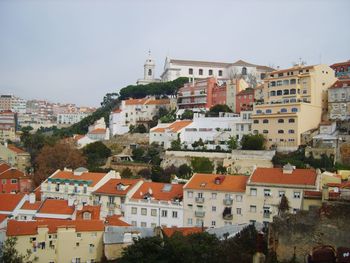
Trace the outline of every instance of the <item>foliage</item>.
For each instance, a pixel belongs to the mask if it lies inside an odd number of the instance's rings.
[[[20,254],[15,248],[17,243],[17,237],[8,237],[2,245],[0,249],[0,262],[9,263],[32,263],[37,261],[38,259],[39,258],[35,257],[31,260],[32,255],[32,251],[28,249],[25,255]]]
[[[147,129],[144,124],[140,124],[136,126],[132,125],[130,125],[129,130],[130,133],[146,133],[147,131]]]
[[[178,171],[178,175],[177,175],[179,178],[188,179],[190,178],[192,174],[192,170],[191,167],[186,164],[183,164],[179,166]]]
[[[86,158],[87,162],[87,168],[90,170],[94,168],[98,167],[104,164],[109,156],[111,156],[111,151],[106,145],[99,141],[95,142],[94,142],[87,145],[82,149],[83,153]]]
[[[179,119],[184,120],[192,120],[193,118],[193,114],[194,114],[192,110],[190,110],[186,109],[181,116],[181,118]]]
[[[225,104],[219,104],[212,106],[209,111],[208,111],[206,115],[212,117],[218,117],[220,112],[227,112],[232,113],[232,110]]]
[[[282,195],[281,200],[279,204],[278,209],[279,214],[283,214],[289,211],[290,207],[289,205],[289,201],[287,197],[284,195]]]
[[[36,186],[40,185],[45,179],[58,169],[64,169],[65,167],[74,169],[86,165],[86,160],[80,151],[72,147],[71,145],[63,143],[58,143],[52,146],[46,144],[40,151],[35,160],[35,165],[34,182]]]
[[[212,173],[214,168],[214,166],[212,162],[206,157],[193,157],[191,161],[191,165],[194,173]]]
[[[222,165],[218,165],[216,169],[216,173],[219,174],[227,174],[227,168]]]
[[[169,112],[165,115],[161,116],[160,117],[159,119],[161,123],[171,123],[175,121],[176,121],[176,110],[172,110],[174,111]]]
[[[265,148],[265,137],[261,134],[255,134],[257,135],[251,134],[247,134],[249,135],[243,135],[242,139],[241,140],[241,145],[243,150],[264,150]]]
[[[169,183],[171,179],[171,175],[169,173],[165,173],[164,169],[158,165],[156,165],[151,168],[151,178],[153,182],[158,182]]]
[[[181,150],[181,142],[180,135],[179,133],[177,139],[171,142],[171,150],[177,151]]]
[[[129,178],[133,177],[133,174],[130,168],[128,167],[126,167],[121,173],[121,178]]]
[[[150,169],[145,168],[145,169],[140,170],[138,173],[139,176],[145,179],[151,179],[151,173]]]
[[[133,149],[132,152],[132,156],[135,162],[136,161],[141,162],[143,161],[144,153],[145,153],[144,149],[143,149],[140,147]]]
[[[144,158],[146,162],[150,162],[148,163],[155,165],[159,165],[161,162],[160,154],[161,150],[159,146],[154,144],[151,144],[148,148],[147,150]]]
[[[227,142],[229,150],[231,150],[231,151],[235,149],[237,149],[238,144],[236,138],[231,136],[230,136],[229,140]]]

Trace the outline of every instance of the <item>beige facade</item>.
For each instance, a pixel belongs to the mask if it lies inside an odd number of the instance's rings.
[[[4,145],[0,144],[0,158],[10,164],[11,166],[16,168],[23,172],[25,172],[26,168],[30,167],[31,166],[30,161],[30,154],[12,145],[8,145],[6,142]]]
[[[276,71],[269,73],[269,77],[264,80],[264,103],[254,105],[254,114],[252,115],[254,132],[265,135],[268,147],[276,145],[278,150],[286,151],[295,150],[301,143],[301,134],[306,131],[317,128],[322,118],[326,116],[327,108],[327,90],[336,80],[334,76],[334,71],[326,65],[316,65],[314,66],[298,66],[288,69]]]

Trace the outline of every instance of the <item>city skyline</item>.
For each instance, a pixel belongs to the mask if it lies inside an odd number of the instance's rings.
[[[0,94],[9,93],[27,99],[37,99],[88,106],[98,106],[105,94],[135,83],[138,79],[143,77],[143,65],[150,49],[156,62],[156,76],[160,76],[166,56],[179,59],[231,62],[241,59],[251,63],[284,68],[301,59],[310,65],[321,63],[330,64],[350,59],[349,34],[340,33],[336,29],[350,22],[347,12],[350,6],[349,1],[266,1],[262,3],[253,0],[242,3],[237,1],[221,1],[213,3],[209,1],[179,1],[175,3],[153,0],[146,3],[139,1],[122,2],[108,1],[60,1],[56,2],[36,1],[1,1],[0,6],[0,32],[2,39],[0,46]]]

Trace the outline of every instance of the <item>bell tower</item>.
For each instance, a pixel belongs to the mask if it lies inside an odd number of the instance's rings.
[[[148,57],[144,65],[144,80],[154,80],[155,68],[155,63],[151,56],[151,52],[149,49],[148,56]]]

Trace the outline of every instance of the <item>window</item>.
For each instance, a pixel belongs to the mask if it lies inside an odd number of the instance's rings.
[[[193,223],[193,219],[192,218],[188,218],[187,221],[187,223],[190,227]]]
[[[236,208],[236,213],[240,215],[241,215],[241,208]]]
[[[83,188],[83,193],[86,194],[87,192],[87,185],[84,185]]]
[[[150,68],[148,71],[148,76],[152,76],[152,70]]]
[[[113,204],[115,201],[115,197],[113,196],[108,196],[108,202],[109,204]]]
[[[254,120],[253,122],[254,124],[258,124],[259,122],[259,120]]]
[[[277,86],[276,85],[276,83],[277,82],[274,81],[270,82],[270,86],[273,87]]]
[[[216,199],[217,197],[217,193],[212,193],[212,199]]]
[[[257,194],[257,189],[255,188],[251,188],[250,191],[250,195],[252,196],[256,196]]]
[[[151,228],[155,228],[157,226],[156,223],[151,223]]]
[[[284,119],[278,119],[278,123],[284,123]]]
[[[151,209],[151,216],[157,216],[157,209]]]
[[[6,184],[6,179],[2,179],[2,184]]]
[[[277,90],[277,96],[281,96],[282,94],[282,90]]]
[[[216,206],[212,206],[212,212],[216,212]]]
[[[213,75],[213,70],[211,69],[209,69],[209,75]]]
[[[291,89],[290,92],[290,94],[296,94],[296,89]]]
[[[80,238],[81,237],[81,233],[76,233],[77,238]]]
[[[298,109],[296,108],[292,108],[291,111],[294,112],[298,112]]]
[[[269,123],[268,119],[264,119],[263,121],[264,125],[265,123]]]
[[[272,112],[272,110],[271,109],[267,109],[266,112],[267,114],[271,114]]]
[[[270,94],[270,96],[276,96],[276,91],[271,91]]]
[[[289,85],[289,80],[283,80],[283,85]]]
[[[163,217],[167,217],[167,210],[162,210],[161,213],[162,218]]]
[[[293,196],[295,199],[300,199],[300,195],[301,197],[300,192],[295,192],[294,191]]]
[[[147,209],[145,208],[141,208],[141,215],[147,215]]]
[[[282,86],[283,83],[282,80],[278,80],[276,83],[277,86]]]
[[[141,227],[146,227],[147,225],[147,223],[145,222],[141,222]]]
[[[212,226],[216,226],[216,221],[212,221],[211,224]]]
[[[17,179],[11,179],[11,184],[17,184]]]
[[[218,73],[219,76],[222,76],[223,75],[223,71],[221,70],[219,70]]]
[[[264,135],[265,134],[268,134],[268,130],[263,130]]]
[[[291,79],[290,82],[291,85],[295,85],[296,83],[296,79]]]
[[[132,207],[131,212],[131,214],[137,214],[137,208],[136,207]]]
[[[264,189],[264,196],[266,197],[270,197],[271,196],[271,192],[270,189]]]
[[[295,123],[295,119],[289,119],[289,123]]]
[[[194,192],[191,191],[187,192],[188,199],[189,198],[193,198],[193,193]]]
[[[73,189],[74,193],[76,193],[78,192],[78,186],[76,185],[74,185],[74,191]]]
[[[133,226],[137,226],[137,222],[135,221],[131,221],[131,223]]]
[[[94,244],[89,244],[89,252],[92,253],[93,253],[94,249],[95,245],[94,247]]]
[[[279,197],[281,197],[285,195],[285,191],[279,191]]]
[[[247,69],[248,68],[244,67],[242,69],[242,75],[245,75],[243,76],[247,75]]]
[[[203,198],[203,193],[201,192],[200,191],[197,195],[198,198]]]
[[[176,211],[172,211],[172,218],[178,218],[178,212]]]
[[[255,213],[256,213],[256,206],[254,205],[250,205],[250,212]]]
[[[287,109],[286,108],[282,108],[280,112],[282,113],[286,113],[287,111]]]
[[[296,132],[292,129],[291,128],[288,132],[290,133],[288,134],[294,134]]]
[[[278,130],[279,135],[280,134],[283,134],[284,132],[284,130]]]
[[[193,73],[193,68],[189,68],[189,74],[192,75]]]
[[[90,220],[91,218],[91,213],[87,211],[83,213],[83,219],[86,220]]]
[[[261,114],[263,112],[261,110],[257,110],[256,112],[257,114]]]
[[[260,79],[264,79],[266,76],[266,74],[265,73],[261,73],[260,75]]]
[[[236,195],[236,202],[242,202],[242,195]]]
[[[203,69],[199,69],[199,75],[203,75]]]

